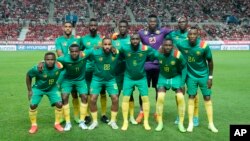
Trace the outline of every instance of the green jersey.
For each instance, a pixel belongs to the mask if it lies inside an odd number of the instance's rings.
[[[186,61],[184,57],[179,50],[173,48],[169,56],[163,55],[165,54],[157,53],[156,52],[156,57],[159,62],[160,72],[160,74],[164,77],[168,79],[172,78],[178,75],[181,75],[182,79],[182,83],[184,84],[186,78],[187,72],[187,65]]]
[[[106,54],[103,50],[102,48],[100,48],[93,50],[90,59],[93,60],[95,67],[93,74],[93,79],[97,80],[98,81],[106,81],[110,80],[114,78],[115,70],[117,63],[117,62],[119,55],[119,51],[116,52],[118,53],[114,55],[113,53]]]
[[[61,36],[56,39],[55,42],[56,50],[61,50],[64,55],[69,54],[69,49],[70,45],[75,44],[81,45],[80,44],[80,39],[79,35],[78,37],[76,37],[72,35],[68,38],[64,37],[66,36]]]
[[[131,79],[136,80],[142,79],[142,78],[146,76],[146,71],[145,73],[144,65],[146,61],[147,57],[152,57],[154,54],[155,50],[149,46],[140,44],[138,50],[135,51],[133,50],[131,45],[128,47],[122,47],[120,51],[125,60],[126,66],[125,72],[125,76]]]
[[[189,40],[187,40],[180,42],[177,43],[177,47],[181,52],[184,56],[187,62],[188,76],[192,78],[200,78],[205,77],[209,75],[207,60],[211,60],[212,58],[212,54],[210,49],[208,45],[205,41],[201,41],[200,39],[197,39],[196,44],[195,46],[191,46],[189,42]]]
[[[41,90],[46,91],[50,90],[52,87],[56,86],[56,83],[60,73],[63,67],[62,64],[58,63],[57,62],[52,70],[48,69],[45,63],[44,64],[42,72],[38,71],[38,67],[37,65],[33,67],[33,68],[28,71],[28,76],[32,78],[35,77],[35,85],[34,83],[33,87]]]
[[[81,39],[81,43],[82,49],[94,49],[96,47],[101,46],[102,42],[102,39],[100,35],[98,34],[94,37],[90,35],[92,34],[88,34],[84,36]],[[87,60],[86,71],[94,71],[94,66],[93,62],[92,62],[89,60]]]
[[[119,37],[115,40],[112,40],[112,43],[113,47],[117,48],[119,51],[122,47],[127,48],[129,48],[131,44],[130,40],[130,36],[128,35],[124,38],[122,38],[118,36]],[[115,75],[123,75],[125,70],[125,62],[124,60],[120,58],[117,65],[115,73],[117,74]]]
[[[170,38],[173,42],[174,45],[178,42],[185,40],[189,40],[188,39],[187,35],[188,37],[188,32],[187,31],[183,33],[179,30],[176,30],[172,32],[165,37],[166,38]]]
[[[84,80],[85,79],[86,63],[87,58],[91,52],[92,51],[84,51],[80,57],[76,60],[72,60],[70,54],[63,56],[60,57],[56,60],[63,64],[65,70],[64,79],[76,81]]]

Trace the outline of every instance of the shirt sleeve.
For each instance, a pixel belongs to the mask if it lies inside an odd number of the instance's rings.
[[[56,50],[62,50],[62,47],[58,38],[55,40],[55,44]]]
[[[36,76],[38,72],[37,67],[39,66],[35,66],[33,67],[27,72],[28,76],[30,76],[32,78]]]

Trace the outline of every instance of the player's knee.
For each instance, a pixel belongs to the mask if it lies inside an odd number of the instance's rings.
[[[194,99],[195,97],[195,95],[189,95],[189,99]]]
[[[67,104],[68,104],[69,95],[67,94],[62,94],[62,100],[64,105]]]
[[[55,106],[60,109],[62,108],[62,102],[58,102],[54,104],[56,105]]]
[[[209,96],[203,96],[203,97],[205,101],[208,101],[212,98]]]
[[[35,104],[31,104],[30,107],[31,110],[33,110],[37,108],[37,105]]]
[[[112,96],[112,103],[118,103],[118,96]]]
[[[82,94],[81,96],[80,94],[81,100],[82,103],[87,103],[88,95],[84,94]]]
[[[97,100],[98,97],[93,95],[90,97],[91,104],[92,103],[96,104]]]

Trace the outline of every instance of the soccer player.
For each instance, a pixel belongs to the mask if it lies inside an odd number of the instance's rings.
[[[185,41],[183,40],[188,40],[188,36],[187,38],[188,32],[188,20],[186,16],[181,16],[178,20],[178,30],[176,30],[170,33],[170,34],[166,37],[172,39],[174,44],[176,44],[178,42]],[[198,113],[199,109],[198,108],[199,102],[198,95],[196,95],[194,100],[195,102],[194,108],[195,106],[194,113],[194,118],[193,120],[194,126],[198,126],[199,124]],[[178,124],[179,122],[179,118],[178,115],[175,121],[175,124]],[[183,93],[185,93],[185,87],[183,87]]]
[[[159,26],[159,22],[156,15],[151,14],[151,15],[148,16],[148,27],[147,29],[143,29],[138,32],[140,36],[142,43],[146,45],[150,45],[152,47],[156,50],[158,50],[161,44],[162,44],[165,37],[167,35],[171,32],[171,30],[166,28],[160,28]],[[156,100],[157,98],[157,91],[156,87],[158,79],[159,73],[159,65],[157,61],[147,61],[145,64],[145,68],[147,76],[148,86],[148,87],[153,86],[151,87],[155,88],[156,96]],[[143,110],[141,106],[141,110],[136,120],[139,124],[140,123],[143,117]],[[140,106],[141,104],[141,97],[140,99]],[[157,115],[155,113],[155,119]],[[152,81],[152,86],[151,84]]]
[[[98,24],[96,19],[92,18],[91,17],[89,24],[89,31],[90,33],[81,38],[81,40],[82,48],[86,50],[92,49],[96,47],[101,46],[102,42],[102,38],[100,34],[97,33],[98,28]],[[105,92],[105,89],[102,89],[101,92],[101,96],[100,100],[101,104],[101,112],[102,116],[101,117],[101,121],[105,123],[108,123],[109,121],[108,117],[106,115],[106,110],[107,100]],[[89,90],[90,88],[90,84],[92,79],[94,68],[94,63],[89,60],[87,61],[86,72],[86,80]],[[90,116],[86,116],[85,123],[87,124],[91,122],[91,120]]]
[[[55,106],[55,121],[54,128],[58,131],[62,132],[63,128],[60,124],[60,119],[62,115],[62,102],[61,98],[56,82],[62,69],[62,65],[60,63],[56,63],[56,56],[55,54],[51,52],[47,52],[44,57],[45,62],[44,65],[42,72],[39,71],[37,66],[35,66],[27,72],[26,79],[26,83],[28,91],[28,98],[30,102],[29,116],[32,125],[29,131],[29,133],[33,134],[37,132],[38,128],[37,123],[37,108],[43,96],[43,95],[47,95],[50,101],[51,105],[51,106]],[[35,76],[35,84],[31,87],[32,82],[32,78],[34,78]]]
[[[163,115],[164,99],[166,94],[166,90],[169,90],[170,88],[176,92],[178,111],[180,119],[178,125],[180,132],[186,132],[186,129],[185,129],[183,124],[185,111],[185,102],[183,93],[182,88],[184,86],[187,73],[187,67],[186,60],[178,49],[174,48],[172,39],[165,39],[160,49],[161,53],[156,54],[155,56],[159,62],[160,70],[160,72],[157,85],[158,97],[156,105],[158,126],[155,130],[158,131],[162,131],[163,127],[163,121],[162,119]]]
[[[187,130],[188,132],[192,132],[193,130],[194,125],[193,121],[194,109],[194,99],[197,92],[198,87],[200,88],[203,95],[206,110],[209,124],[208,123],[208,128],[213,132],[217,133],[218,129],[214,126],[213,119],[213,110],[211,96],[211,91],[213,75],[213,60],[211,51],[209,47],[206,42],[198,39],[198,31],[197,27],[191,27],[188,33],[188,40],[180,42],[177,43],[177,45],[178,49],[182,52],[187,61],[187,81],[186,79],[187,87],[187,94],[189,95],[188,104],[188,110],[189,124]]]
[[[130,41],[130,36],[128,33],[129,25],[127,21],[125,20],[121,20],[118,25],[119,33],[115,33],[112,35],[112,39],[113,39],[112,43],[115,48],[120,49],[123,47],[125,48],[129,48],[131,44]],[[122,88],[124,80],[124,76],[125,66],[126,66],[125,61],[121,58],[119,60],[117,65],[115,75],[116,73],[116,81],[118,86],[119,94],[120,95]],[[137,124],[137,123],[134,117],[134,104],[133,95],[131,95],[129,105],[130,118],[130,122],[133,124]]]
[[[118,53],[118,50],[116,54],[113,54],[112,47],[112,42],[111,38],[109,38],[105,37],[102,42],[102,47],[99,48],[94,50],[91,55],[90,59],[93,60],[95,67],[93,74],[93,76],[90,87],[90,94],[91,92],[90,99],[90,109],[93,120],[92,124],[90,125],[88,129],[92,130],[98,126],[97,115],[97,107],[96,103],[99,95],[102,88],[104,86],[111,98],[112,103],[111,108],[111,119],[109,123],[107,124],[109,125],[114,129],[118,129],[118,127],[116,123],[116,119],[118,110],[118,89],[114,73],[117,63],[118,57],[119,57]]]
[[[80,117],[79,126],[81,129],[85,129],[89,128],[85,125],[84,120],[86,116],[87,112],[87,95],[88,91],[87,86],[85,79],[86,63],[86,59],[88,55],[88,51],[84,51],[80,57],[80,46],[76,44],[73,44],[69,47],[70,53],[60,57],[56,60],[63,64],[65,71],[64,75],[63,76],[63,80],[61,86],[62,95],[63,103],[64,114],[66,122],[66,124],[63,131],[67,131],[71,130],[72,126],[70,120],[70,110],[68,101],[69,99],[69,95],[74,87],[77,91],[81,100],[80,107]]]
[[[131,35],[131,43],[130,47],[126,48],[121,48],[120,52],[124,57],[126,65],[123,87],[123,99],[122,103],[123,123],[122,130],[127,130],[128,126],[128,112],[130,95],[131,95],[135,87],[138,87],[138,89],[142,99],[142,104],[144,112],[144,126],[145,130],[150,130],[151,128],[149,125],[148,120],[150,108],[150,104],[148,94],[148,92],[146,74],[144,67],[145,62],[147,57],[151,57],[154,52],[154,49],[146,45],[141,44],[139,34],[135,33]]]
[[[72,23],[67,21],[63,23],[63,35],[59,37],[55,40],[55,44],[57,56],[60,57],[60,56],[69,54],[69,46],[73,44],[80,44],[80,38],[73,35],[72,34]],[[79,102],[75,88],[73,88],[71,93],[72,95],[72,100],[74,112],[74,119],[76,123],[79,123]],[[62,77],[65,72],[62,72],[60,77],[58,81],[59,85],[60,84],[63,78]]]

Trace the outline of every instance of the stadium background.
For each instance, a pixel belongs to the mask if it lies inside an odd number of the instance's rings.
[[[249,86],[250,70],[250,54],[249,49],[250,43],[249,14],[250,2],[247,0],[137,0],[133,1],[127,0],[65,0],[1,0],[0,3],[0,70],[0,112],[0,140],[107,140],[180,140],[225,141],[229,140],[229,124],[249,124],[249,96],[250,90]],[[24,79],[26,71],[33,65],[39,62],[43,57],[44,52],[55,49],[54,44],[54,39],[63,34],[61,29],[62,21],[67,18],[72,19],[76,18],[77,22],[73,34],[82,36],[88,33],[87,22],[92,17],[96,17],[99,22],[99,32],[103,35],[109,35],[117,30],[116,25],[120,19],[127,19],[131,25],[130,32],[146,27],[146,17],[153,13],[159,16],[160,25],[175,29],[177,25],[176,21],[180,15],[186,15],[189,19],[189,24],[199,26],[201,30],[201,37],[207,41],[213,50],[215,64],[213,93],[215,124],[219,130],[218,134],[210,133],[207,129],[206,117],[204,107],[201,106],[200,110],[201,126],[196,129],[193,134],[182,134],[178,132],[176,127],[173,123],[176,113],[176,107],[173,95],[167,97],[165,108],[165,128],[161,134],[153,131],[147,132],[143,130],[142,126],[130,126],[128,132],[114,131],[102,124],[97,130],[89,132],[85,132],[78,129],[76,124],[73,125],[73,131],[68,133],[59,134],[54,131],[52,127],[53,121],[53,108],[50,109],[47,98],[43,99],[39,108],[38,123],[40,125],[39,132],[35,135],[30,136],[27,131],[30,125],[28,117],[28,104],[26,88]],[[151,115],[153,115],[155,103],[152,95],[151,108]],[[117,124],[121,126],[122,120],[121,113],[119,113]],[[151,125],[154,130],[156,126],[151,116]],[[216,51],[218,50],[247,50],[245,51]],[[139,109],[137,102],[136,113]],[[185,124],[187,124],[187,115],[185,119]],[[199,105],[203,105],[202,100]],[[153,89],[149,90],[153,93]]]

